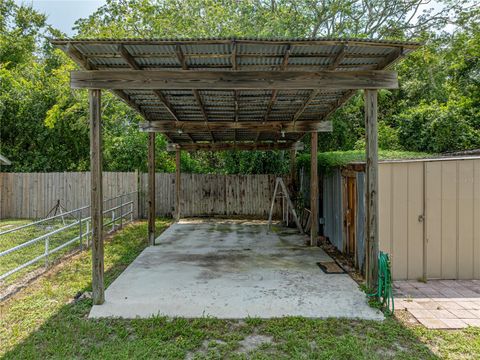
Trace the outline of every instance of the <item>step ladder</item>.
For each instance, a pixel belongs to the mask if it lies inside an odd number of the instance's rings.
[[[300,233],[304,233],[298,218],[294,207],[292,203],[287,189],[282,178],[277,176],[276,180],[274,192],[272,199],[269,216],[267,232],[270,231],[272,220],[275,201],[277,197],[282,199],[282,218],[288,227],[289,211],[292,215],[295,223]],[[279,187],[281,188],[279,192]]]

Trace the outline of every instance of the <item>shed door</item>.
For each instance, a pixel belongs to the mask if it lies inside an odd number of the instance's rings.
[[[480,160],[460,160],[456,161],[425,162],[425,199],[426,211],[425,215],[426,265],[427,278],[432,279],[438,278],[443,279],[469,279],[478,278],[480,265],[478,257],[479,251],[479,242],[480,238],[477,232],[479,220],[478,209],[480,209],[479,193],[480,185]]]

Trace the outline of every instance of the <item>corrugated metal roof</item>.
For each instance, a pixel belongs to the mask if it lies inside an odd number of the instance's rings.
[[[185,69],[194,71],[199,69],[218,70],[250,70],[263,71],[300,70],[307,71],[334,70],[351,71],[360,70],[383,69],[418,47],[420,43],[384,40],[337,38],[197,38],[145,39],[55,39],[50,42],[70,55],[72,47],[80,56],[80,66],[87,66],[94,70],[117,70],[130,68],[129,63],[120,52],[119,45],[123,46],[140,68],[148,70],[172,70]],[[275,92],[271,90],[217,90],[201,89],[196,93],[191,90],[164,90],[155,92],[146,90],[128,90],[122,91],[148,120],[191,121],[207,122],[212,121],[291,121],[295,118],[300,121],[319,122],[350,97],[353,92],[333,90],[319,91],[311,100],[312,90],[283,90]],[[215,141],[279,141],[279,133],[267,131],[260,134],[256,131],[236,129],[232,130],[198,131],[190,134],[166,133],[170,140],[175,142],[212,141],[212,133]],[[292,141],[303,137],[302,133],[291,133],[283,138]],[[335,60],[341,51],[345,52],[342,60],[336,64]],[[338,65],[333,69],[332,64]]]

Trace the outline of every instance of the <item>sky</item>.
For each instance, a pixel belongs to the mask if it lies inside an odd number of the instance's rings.
[[[21,4],[21,3],[33,6],[37,10],[48,15],[48,23],[70,36],[74,35],[72,28],[77,19],[86,17],[93,13],[96,9],[104,4],[107,0],[15,0],[16,4]],[[434,0],[427,5],[425,5],[421,8],[433,8],[438,11],[440,5]]]
[[[74,34],[72,28],[76,19],[87,17],[106,2],[105,0],[14,0],[18,4],[22,4],[30,5],[35,9],[47,15],[48,17],[48,23],[70,36]]]

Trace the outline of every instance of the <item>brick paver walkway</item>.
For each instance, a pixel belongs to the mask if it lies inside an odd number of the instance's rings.
[[[422,324],[428,328],[433,329],[455,329],[464,328],[468,326],[480,326],[480,280],[430,280],[426,283],[415,281],[394,281],[395,309],[398,310],[406,309]]]

